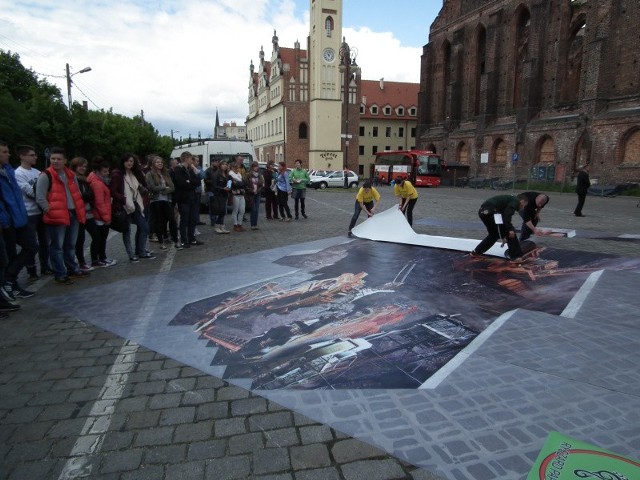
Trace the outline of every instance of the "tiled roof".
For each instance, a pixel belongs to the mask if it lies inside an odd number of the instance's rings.
[[[419,84],[415,83],[366,80],[362,80],[361,85],[361,101],[365,103],[366,108],[365,113],[360,116],[362,118],[379,118],[402,119],[417,118],[408,114],[411,107],[417,107],[418,102]],[[372,115],[369,108],[373,105],[378,105],[378,115]],[[384,115],[384,106],[391,106],[391,115]],[[400,116],[397,115],[397,107],[404,107],[404,115]],[[381,90],[381,83],[383,87]]]

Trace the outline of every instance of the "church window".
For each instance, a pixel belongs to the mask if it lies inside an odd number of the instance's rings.
[[[308,128],[306,123],[302,122],[299,126],[299,139],[307,139],[308,133]]]

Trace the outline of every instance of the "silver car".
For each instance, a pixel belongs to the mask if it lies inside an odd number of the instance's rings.
[[[314,175],[310,177],[309,187],[319,189],[317,188],[323,189],[329,187],[345,188],[345,171],[340,170],[338,171],[334,171],[324,175]],[[357,187],[359,182],[359,178],[357,174],[350,170],[346,170],[347,181],[346,186],[349,188]]]

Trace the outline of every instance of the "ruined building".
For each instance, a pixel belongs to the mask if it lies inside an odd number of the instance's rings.
[[[578,165],[591,164],[591,177],[601,183],[640,182],[640,0],[445,0],[441,11],[431,27],[428,44],[423,48],[418,114],[418,147],[431,149],[441,154],[449,165],[469,166],[468,176],[511,178],[531,177],[560,182],[569,182]]]

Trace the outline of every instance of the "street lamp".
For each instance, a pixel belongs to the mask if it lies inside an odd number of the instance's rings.
[[[86,67],[79,71],[74,73],[70,73],[70,67],[68,63],[66,65],[66,77],[67,81],[68,99],[68,103],[69,111],[71,111],[72,103],[71,87],[72,83],[72,76],[79,74],[85,73],[90,71],[93,69],[90,67]]]
[[[356,62],[358,51],[356,47],[350,47],[343,36],[343,41],[339,51],[340,64],[339,69],[343,75],[344,85],[343,89],[344,101],[343,103],[344,133],[340,136],[345,139],[345,152],[343,161],[344,187],[348,189],[348,179],[347,175],[348,165],[348,157],[349,141],[352,136],[349,132],[349,115],[350,93],[350,83],[353,75],[352,70],[357,73],[358,69]]]

